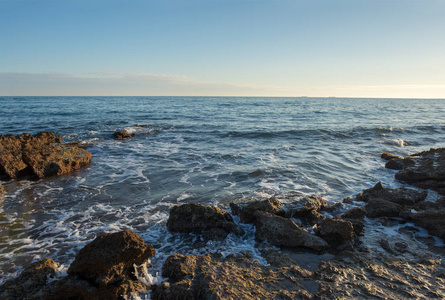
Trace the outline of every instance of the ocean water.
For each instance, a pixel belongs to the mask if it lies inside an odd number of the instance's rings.
[[[400,156],[445,145],[445,100],[415,99],[266,98],[218,97],[0,97],[0,134],[36,133],[40,131],[51,131],[63,137],[64,142],[82,142],[92,154],[92,165],[71,175],[32,181],[27,180],[2,182],[5,192],[0,203],[0,282],[14,276],[33,261],[49,257],[61,263],[61,276],[83,246],[102,233],[130,229],[142,236],[146,242],[154,245],[158,253],[153,259],[153,275],[160,270],[163,260],[173,252],[193,253],[218,252],[224,255],[247,250],[261,261],[254,239],[252,225],[241,224],[247,233],[242,237],[229,236],[225,241],[207,242],[192,234],[170,234],[165,227],[171,206],[187,203],[198,203],[217,206],[227,210],[231,201],[248,196],[265,198],[275,194],[284,201],[290,201],[296,195],[319,195],[331,203],[356,194],[380,181],[386,186],[395,187],[406,186],[394,179],[394,171],[385,169],[380,155],[384,150]],[[112,139],[112,132],[122,129],[136,133],[134,138],[122,141]]]

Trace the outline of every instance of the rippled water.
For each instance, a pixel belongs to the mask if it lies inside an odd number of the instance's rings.
[[[380,181],[389,186],[401,186],[393,177],[393,171],[385,169],[379,154],[384,151],[402,155],[445,145],[445,100],[304,98],[160,97],[0,97],[0,134],[36,133],[40,131],[52,131],[62,136],[65,142],[82,141],[92,154],[92,162],[90,166],[71,175],[35,181],[16,181],[2,182],[5,192],[0,204],[0,282],[14,275],[30,262],[48,256],[68,266],[80,248],[100,234],[123,229],[133,229],[157,249],[159,262],[173,251],[218,251],[224,254],[231,251],[254,250],[254,241],[251,235],[240,238],[230,236],[226,241],[194,246],[200,239],[192,235],[173,235],[167,232],[165,225],[169,209],[174,205],[191,202],[217,206],[227,209],[230,201],[246,196],[284,195],[295,192],[319,195],[331,202],[341,201],[345,197],[354,195]],[[122,141],[112,139],[112,133],[118,129],[126,129],[137,134],[133,139]],[[248,232],[252,230],[251,225],[243,225]]]

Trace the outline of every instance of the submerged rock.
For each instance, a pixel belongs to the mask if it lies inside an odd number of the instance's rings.
[[[117,131],[113,133],[113,137],[117,139],[125,139],[134,137],[136,135],[133,133],[129,134],[126,130],[120,130],[122,131]]]
[[[111,233],[100,236],[80,250],[75,259],[68,269],[68,274],[76,275],[97,285],[108,285],[131,277],[134,271],[134,265],[140,265],[146,262],[148,258],[155,255],[155,250],[152,245],[146,245],[142,238],[132,231],[126,230],[121,232]]]
[[[15,299],[19,300],[32,299],[43,299],[45,295],[44,291],[49,279],[55,276],[57,265],[51,258],[45,258],[44,260],[34,263],[23,271],[17,278],[6,281],[0,288],[0,299]]]
[[[254,214],[256,219],[255,224],[256,229],[255,234],[256,240],[263,241],[267,240],[271,244],[276,246],[293,247],[303,247],[318,251],[328,248],[327,242],[321,238],[310,233],[296,224],[293,220],[274,215],[270,213],[258,211]]]
[[[74,171],[89,164],[91,160],[91,153],[79,147],[76,143],[66,144],[54,144],[63,142],[61,138],[50,132],[41,132],[33,136],[25,133],[21,135],[17,136],[10,135],[6,136],[0,135],[0,151],[2,154],[0,157],[0,178],[7,179],[11,179],[20,178],[26,176],[35,176],[39,178],[43,178],[49,176],[66,174]]]
[[[404,181],[418,187],[425,189],[432,189],[445,196],[445,148],[432,149],[430,150],[412,154],[405,158],[397,160],[397,165],[399,172],[395,174],[396,179]],[[394,166],[386,166],[384,167],[396,169]]]
[[[218,238],[222,236],[223,237],[230,233],[240,235],[244,234],[243,230],[234,222],[232,216],[227,212],[219,208],[207,206],[199,204],[185,204],[180,206],[176,206],[171,209],[167,225],[168,230],[172,232],[190,233],[191,232],[205,232],[210,233],[210,238],[214,237]]]

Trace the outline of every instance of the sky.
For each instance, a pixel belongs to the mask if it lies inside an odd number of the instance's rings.
[[[0,95],[9,96],[77,96],[274,96],[416,98],[445,98],[445,0],[161,0],[0,0]]]

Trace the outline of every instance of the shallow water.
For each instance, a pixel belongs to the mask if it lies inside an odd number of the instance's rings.
[[[165,225],[169,209],[174,205],[191,202],[218,206],[226,210],[230,201],[247,196],[264,197],[276,194],[283,196],[295,192],[321,196],[330,202],[337,202],[348,196],[352,196],[380,181],[386,186],[397,187],[404,185],[394,180],[394,171],[385,169],[379,154],[384,151],[402,155],[445,145],[445,100],[305,98],[159,97],[0,97],[0,134],[36,133],[45,130],[61,135],[65,142],[82,141],[93,155],[90,166],[71,175],[32,181],[27,180],[2,182],[5,192],[0,207],[0,282],[13,276],[31,262],[48,256],[68,266],[80,248],[100,234],[130,228],[156,247],[158,254],[153,263],[156,270],[167,255],[177,251],[200,253],[209,250],[228,254],[241,251],[253,251],[254,256],[261,260],[249,225],[243,225],[247,233],[243,238],[229,236],[226,241],[203,245],[197,236],[169,234]],[[132,139],[121,141],[112,139],[112,133],[118,129],[125,129],[137,135]]]

